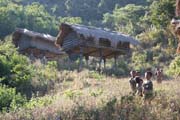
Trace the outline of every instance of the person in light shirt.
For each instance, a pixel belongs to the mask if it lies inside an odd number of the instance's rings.
[[[130,73],[131,78],[130,79],[129,81],[131,89],[133,95],[135,95],[137,91],[135,78],[136,76],[136,71],[132,70]]]
[[[162,77],[163,79],[162,75],[163,77],[163,73],[162,69],[158,68],[157,68],[155,73],[157,81],[157,83],[160,83],[158,84],[162,83]]]

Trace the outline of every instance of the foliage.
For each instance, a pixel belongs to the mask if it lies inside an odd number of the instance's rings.
[[[150,6],[150,15],[148,16],[150,20],[156,27],[161,28],[166,28],[167,26],[170,22],[169,22],[175,15],[174,16],[175,12],[174,13],[175,9],[175,0],[155,0]]]
[[[57,33],[57,27],[58,29],[56,22],[55,17],[51,16],[45,9],[44,6],[38,3],[31,3],[33,4],[29,5],[26,6],[24,11],[22,11],[26,13],[25,14],[27,21],[26,20],[27,24],[26,27],[29,28],[34,31],[47,33],[51,33],[52,35],[56,35]],[[53,33],[55,32],[56,34]]]
[[[0,37],[3,37],[12,32],[13,32],[13,31],[17,25],[21,23],[23,18],[22,13],[23,7],[21,6],[17,6],[19,5],[10,2],[9,4],[8,2],[6,3],[5,4],[3,1],[0,1],[0,24],[1,28],[0,26]],[[1,2],[2,2],[4,3],[2,3]],[[20,17],[17,17],[18,16]]]
[[[82,19],[79,17],[62,17],[64,18],[60,18],[60,23],[66,23],[77,24],[81,24],[82,23]]]
[[[147,46],[152,47],[150,46],[155,46],[159,44],[167,43],[168,42],[167,37],[168,37],[163,29],[159,29],[152,27],[154,28],[151,28],[142,33],[138,35],[138,39],[142,41],[143,45],[143,48],[147,48]]]
[[[32,93],[29,93],[31,88],[30,79],[31,81],[31,66],[30,66],[28,61],[26,57],[18,54],[15,50],[14,46],[9,42],[11,41],[4,41],[6,42],[1,42],[0,47],[0,53],[1,51],[0,58],[0,68],[1,66],[0,73],[1,83],[6,85],[10,87],[16,87],[18,92],[20,92],[28,95]]]
[[[49,90],[53,89],[54,85],[54,83],[58,80],[57,71],[57,63],[54,61],[49,61],[46,65],[42,64],[37,61],[36,62],[35,64],[37,64],[32,67],[32,71],[33,70],[31,74],[33,74],[33,76],[31,82],[32,88],[34,92],[34,94],[37,94],[37,96],[42,96],[46,94]]]
[[[103,78],[104,77],[97,72],[93,71],[92,71],[90,72],[89,73],[89,77],[92,78],[99,80],[102,80]]]
[[[103,14],[108,13],[106,12],[111,13],[115,6],[117,5],[122,7],[129,3],[134,4],[143,5],[147,4],[147,2],[143,0],[136,1],[132,0],[125,1],[123,0],[115,0],[111,1],[107,0],[96,0],[98,1],[90,0],[67,0],[55,1],[41,0],[37,2],[36,0],[27,1],[23,0],[1,0],[0,3],[0,13],[1,11],[0,20],[0,24],[1,28],[0,29],[0,37],[4,37],[9,34],[13,32],[16,27],[21,27],[40,32],[48,33],[52,35],[57,35],[58,26],[59,22],[59,18],[61,18],[60,22],[64,22],[66,19],[67,21],[65,22],[75,23],[80,23],[92,25],[102,26],[101,20],[103,19]]]
[[[7,37],[5,41],[1,41],[0,44],[0,83],[4,92],[7,88],[7,95],[3,96],[3,92],[1,95],[0,93],[0,97],[2,97],[1,101],[3,105],[0,108],[7,107],[5,108],[9,110],[11,109],[13,110],[18,109],[20,103],[24,104],[23,103],[24,99],[27,99],[19,94],[25,95],[29,100],[31,98],[33,94],[37,95],[37,93],[41,94],[42,91],[44,96],[45,92],[53,88],[54,84],[54,81],[58,80],[57,79],[57,63],[55,62],[48,62],[47,65],[35,66],[37,65],[31,65],[30,62],[27,57],[24,56],[19,54],[18,53],[14,47],[11,42],[11,36]],[[7,101],[4,97],[8,97],[9,94],[9,97]]]
[[[44,6],[39,4],[40,3],[34,3],[26,6],[15,4],[17,3],[11,2],[3,2],[0,7],[0,13],[1,11],[0,20],[0,27],[1,25],[0,32],[0,37],[4,37],[9,34],[10,34],[14,31],[16,27],[21,27],[25,28],[39,32],[43,32],[53,34],[51,35],[56,35],[58,27],[57,26],[55,17],[51,16],[45,9]],[[0,2],[2,2],[1,0]]]
[[[133,4],[129,4],[126,6],[121,8],[120,6],[120,8],[116,7],[113,12],[113,14],[106,13],[104,16],[104,18],[103,22],[108,25],[115,29],[115,30],[130,34],[135,35],[141,32],[142,31],[141,28],[140,23],[138,23],[140,19],[145,13],[145,7],[141,6],[137,6]]]
[[[41,107],[46,106],[52,103],[55,98],[56,97],[53,97],[49,98],[49,96],[45,96],[41,98],[32,98],[30,101],[26,102],[23,106],[23,108],[30,109],[35,109],[37,107]]]
[[[66,90],[64,93],[65,96],[71,99],[75,99],[77,97],[82,95],[82,92],[77,90],[76,91],[70,90]]]
[[[22,107],[22,105],[26,102],[26,98],[24,97],[19,93],[17,94],[15,89],[13,88],[8,88],[7,86],[1,85],[0,86],[0,109],[1,111],[4,110],[2,111],[7,112],[11,110],[15,110],[20,107]]]
[[[0,0],[0,36],[5,41],[0,43],[0,111],[1,109],[0,119],[62,119],[132,119],[136,120],[143,119],[179,119],[179,85],[179,81],[167,81],[160,86],[155,84],[156,98],[154,99],[150,108],[148,108],[142,104],[142,98],[131,96],[130,93],[129,84],[127,79],[118,79],[113,76],[123,77],[128,75],[130,69],[134,69],[143,72],[147,69],[159,66],[168,69],[167,73],[170,75],[180,75],[179,56],[174,57],[176,42],[169,28],[169,22],[174,15],[174,10],[175,0],[117,0],[62,0],[58,1],[40,0],[39,1],[33,0],[28,1],[22,0]],[[52,35],[57,35],[58,25],[63,22],[67,22],[73,24],[79,24],[92,25],[105,28],[132,35],[141,41],[141,47],[133,48],[133,52],[124,57],[118,58],[116,69],[112,61],[108,61],[107,69],[103,71],[106,75],[93,71],[98,65],[85,66],[92,71],[85,70],[79,74],[76,70],[78,67],[78,59],[75,63],[66,59],[58,61],[59,63],[52,61],[42,65],[41,60],[36,60],[32,65],[27,57],[20,55],[11,43],[11,38],[5,38],[5,36],[12,33],[16,27],[20,27],[25,28],[39,32],[48,33]],[[169,65],[169,69],[165,67]]]
[[[175,75],[176,76],[180,75],[180,56],[177,56],[171,63],[169,67],[168,73],[171,75]]]
[[[72,89],[76,86],[72,80],[70,86],[63,86],[60,88],[60,92],[38,98],[34,98],[24,105],[19,111],[11,112],[8,114],[0,114],[0,118],[3,119],[15,118],[18,119],[38,119],[36,120],[43,119],[67,119],[71,120],[76,119],[132,119],[137,120],[146,118],[156,120],[169,118],[170,119],[175,119],[180,117],[179,114],[180,103],[179,100],[179,81],[172,80],[168,81],[164,81],[161,85],[153,81],[154,87],[154,97],[150,105],[144,105],[143,99],[138,96],[133,96],[129,94],[130,90],[128,79],[119,79],[112,77],[107,77],[107,81],[99,81],[91,79],[89,80],[90,86],[84,86],[83,88],[74,90]],[[84,72],[78,74],[76,78],[77,82],[81,82],[81,79],[78,78],[80,75],[83,80],[88,80],[88,73]],[[100,85],[96,86],[94,85],[94,81],[95,83]],[[72,74],[71,75],[77,72],[68,72]]]

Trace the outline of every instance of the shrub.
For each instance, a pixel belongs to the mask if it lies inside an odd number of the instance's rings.
[[[102,75],[95,71],[90,71],[89,74],[89,78],[92,78],[98,80],[102,80],[104,78],[103,75]]]
[[[177,56],[171,63],[169,67],[169,70],[166,72],[170,75],[174,75],[176,76],[180,75],[180,56]]]
[[[20,107],[26,102],[26,98],[21,95],[20,93],[16,93],[16,90],[13,88],[9,88],[6,86],[0,85],[0,110],[8,111],[10,110],[14,110]]]
[[[0,45],[0,76],[1,80],[0,83],[1,83],[10,87],[16,88],[18,92],[20,92],[27,95],[28,96],[30,95],[30,91],[31,87],[30,81],[32,76],[31,71],[31,65],[29,65],[29,61],[28,60],[25,56],[19,55],[14,47],[11,43],[9,39],[11,39],[12,38],[7,38],[5,42],[1,42]]]
[[[33,93],[39,92],[43,91],[43,95],[48,90],[53,88],[54,82],[56,79],[57,81],[57,63],[52,61],[47,63],[46,65],[41,64],[37,65],[36,64],[34,65],[30,64],[30,62],[27,57],[19,54],[18,53],[15,48],[11,42],[11,37],[7,37],[5,41],[0,43],[0,83],[9,87],[12,87],[16,89],[18,93],[19,92],[20,92],[25,95],[29,98],[31,98]]]
[[[55,98],[56,97],[43,96],[45,97],[37,98],[33,98],[29,101],[24,104],[23,107],[23,108],[30,109],[35,109],[37,107],[43,107],[48,105],[52,103]]]
[[[42,96],[46,93],[48,92],[46,91],[53,89],[53,88],[55,84],[54,84],[58,78],[57,69],[57,63],[55,61],[51,61],[49,62],[45,65],[40,63],[40,65],[38,62],[38,65],[33,65],[32,72],[31,74],[33,74],[31,82],[32,88],[34,93],[37,94],[39,95],[37,96]]]
[[[73,99],[77,97],[82,95],[82,92],[78,90],[75,91],[71,90],[66,90],[64,93],[64,95],[68,98]]]

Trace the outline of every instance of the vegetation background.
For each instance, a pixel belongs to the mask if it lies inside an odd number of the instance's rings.
[[[170,25],[170,21],[175,15],[175,0],[85,0],[7,0],[0,0],[0,89],[0,119],[12,119],[16,120],[23,119],[65,119],[69,120],[82,119],[99,119],[110,120],[114,119],[129,120],[161,120],[176,120],[180,119],[180,101],[179,80],[178,75],[180,75],[180,56],[175,54],[177,43],[177,39],[173,34]],[[42,64],[38,59],[33,63],[25,56],[19,54],[11,42],[12,40],[12,32],[18,27],[57,36],[59,24],[64,22],[68,22],[74,24],[82,24],[90,26],[102,27],[102,28],[120,32],[131,35],[142,43],[140,47],[134,47],[130,53],[124,56],[120,56],[118,60],[118,68],[114,69],[112,60],[108,60],[108,67],[105,73],[99,74],[95,71],[96,65],[96,59],[93,59],[95,62],[89,66],[84,66],[84,70],[80,73],[76,72],[78,60],[69,64],[66,62],[68,58],[64,57],[58,61],[50,61],[46,64]],[[140,71],[142,75],[147,68],[153,70],[157,67],[162,67],[166,81],[159,85],[155,84],[155,91],[156,95],[150,107],[144,106],[141,98],[131,96],[127,77],[131,68]]]

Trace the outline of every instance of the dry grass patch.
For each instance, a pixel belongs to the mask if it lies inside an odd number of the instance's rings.
[[[59,75],[63,81],[56,86],[54,91],[49,94],[46,98],[47,98],[52,101],[48,104],[43,106],[39,106],[37,101],[37,105],[33,108],[29,109],[25,107],[20,109],[14,113],[8,113],[0,115],[0,119],[33,119],[37,120],[41,119],[45,119],[45,120],[62,118],[64,120],[78,120],[82,119],[93,120],[115,120],[119,119],[126,120],[141,120],[139,119],[148,120],[176,120],[180,119],[180,85],[180,81],[175,80],[165,81],[161,84],[157,84],[154,80],[154,85],[155,97],[152,102],[151,106],[144,106],[142,97],[134,97],[129,94],[130,90],[128,78],[120,78],[110,77],[103,75],[97,76],[96,72],[92,74],[90,71],[86,70],[80,73],[64,71],[60,72]],[[46,97],[41,97],[42,102]]]

